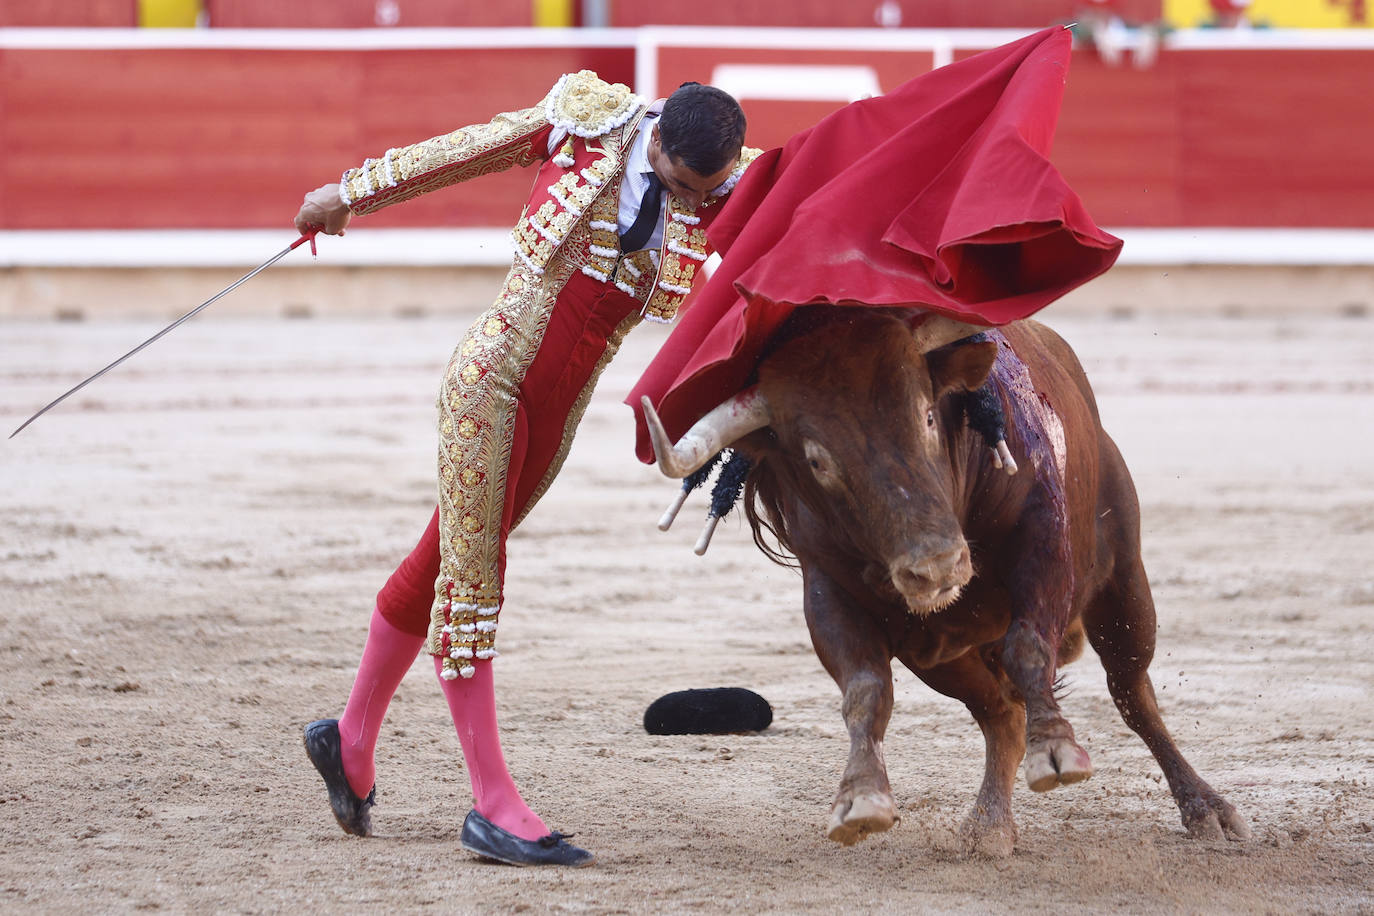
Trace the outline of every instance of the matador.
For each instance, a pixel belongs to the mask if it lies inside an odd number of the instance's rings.
[[[538,165],[532,190],[513,232],[515,259],[497,299],[468,329],[447,365],[438,397],[438,508],[420,541],[378,595],[357,677],[340,720],[323,719],[306,726],[305,748],[326,783],[334,815],[345,832],[367,836],[374,799],[374,750],[387,704],[421,647],[434,656],[471,778],[475,806],[464,821],[461,845],[485,858],[516,864],[587,865],[592,855],[549,829],[523,801],[506,767],[498,739],[491,667],[502,600],[507,538],[548,488],[563,462],[597,379],[628,332],[643,320],[671,321],[711,252],[705,231],[757,150],[742,147],[746,119],[735,100],[719,89],[690,82],[654,104],[585,70],[563,76],[539,104],[372,158],[309,195],[296,218],[297,227],[341,235],[348,220],[467,179],[514,167]]]

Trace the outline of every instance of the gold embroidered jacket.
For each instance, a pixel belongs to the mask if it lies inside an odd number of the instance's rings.
[[[556,258],[569,258],[588,275],[612,283],[644,303],[644,318],[669,322],[689,292],[699,267],[711,253],[705,231],[725,197],[758,151],[746,148],[732,177],[694,210],[670,194],[662,248],[622,259],[617,228],[619,192],[630,144],[649,105],[626,86],[604,82],[589,70],[564,75],[540,104],[520,111],[499,114],[487,124],[467,127],[408,147],[392,149],[343,175],[340,192],[353,213],[361,215],[470,178],[544,160],[513,235],[517,259],[542,277]],[[548,142],[554,129],[568,133],[557,154],[549,157]]]

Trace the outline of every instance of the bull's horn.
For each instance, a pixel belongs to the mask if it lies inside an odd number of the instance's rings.
[[[956,321],[943,315],[931,313],[922,322],[913,328],[913,336],[920,352],[926,353],[987,329],[984,327]]]
[[[750,432],[767,426],[771,418],[767,402],[755,386],[739,393],[710,411],[693,425],[676,444],[672,443],[648,397],[642,396],[641,401],[659,468],[668,477],[681,479],[703,466],[715,454]]]

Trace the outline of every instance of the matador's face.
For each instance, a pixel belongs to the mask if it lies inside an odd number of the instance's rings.
[[[680,162],[675,162],[662,146],[658,126],[654,124],[648,149],[648,157],[652,167],[665,187],[692,210],[698,208],[709,194],[731,176],[738,162],[737,158],[713,175],[704,176]]]

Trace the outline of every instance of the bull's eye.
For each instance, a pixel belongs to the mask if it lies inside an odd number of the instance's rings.
[[[934,430],[936,423],[935,413],[933,409],[928,409],[926,420],[928,429]]]
[[[803,450],[806,461],[816,479],[823,487],[830,488],[838,486],[839,478],[833,458],[823,446],[813,440],[808,439],[803,442]]]

